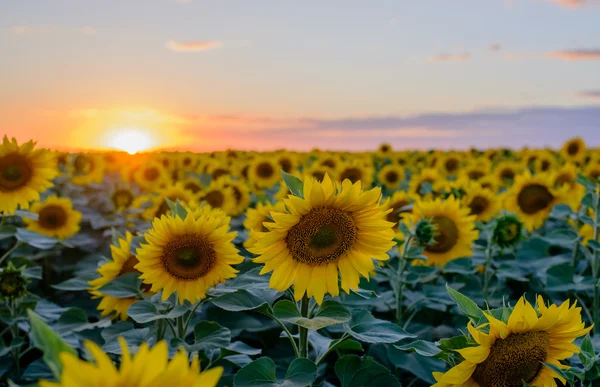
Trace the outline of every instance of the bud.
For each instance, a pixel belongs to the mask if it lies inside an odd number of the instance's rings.
[[[22,268],[16,269],[11,262],[9,262],[8,266],[3,269],[0,273],[0,297],[8,301],[13,301],[21,298],[25,296],[27,292],[27,285],[29,281],[23,276]]]
[[[436,227],[432,220],[427,218],[419,219],[415,227],[415,236],[419,245],[423,246],[430,245],[435,243]]]
[[[523,235],[522,231],[523,229],[523,225],[516,215],[505,215],[497,218],[495,226],[493,230],[492,241],[494,243],[500,247],[504,248],[508,247],[515,246],[519,243]]]

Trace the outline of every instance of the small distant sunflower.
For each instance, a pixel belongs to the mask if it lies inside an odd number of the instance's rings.
[[[97,290],[119,276],[128,273],[140,273],[135,267],[139,262],[136,256],[131,253],[131,244],[133,237],[131,233],[127,232],[125,238],[120,238],[117,245],[110,245],[112,259],[98,268],[98,272],[100,277],[89,282],[91,287],[90,292],[94,298],[102,298],[97,308],[101,313],[102,317],[111,315],[122,320],[126,320],[128,316],[127,311],[132,304],[139,300],[137,297],[119,298],[104,294]],[[142,283],[142,290],[148,294],[150,287],[147,285]]]
[[[307,175],[304,180],[303,198],[292,196],[284,200],[287,212],[270,211],[273,222],[263,223],[269,232],[254,230],[251,235],[257,242],[248,249],[253,253],[259,255],[254,261],[265,265],[259,274],[264,274],[273,271],[270,281],[270,287],[283,292],[294,284],[294,298],[299,301],[305,294],[309,297],[314,297],[317,303],[321,304],[326,293],[335,297],[339,294],[338,273],[341,273],[341,286],[344,291],[356,290],[361,276],[368,278],[374,268],[373,257],[377,260],[388,260],[387,252],[395,245],[394,239],[393,223],[385,221],[386,212],[380,204],[381,194],[380,187],[365,192],[361,192],[361,181],[353,184],[348,180],[344,180],[338,188],[327,175],[321,184]]]
[[[440,199],[430,200],[422,200],[415,202],[411,216],[405,216],[403,220],[407,225],[413,224],[417,224],[420,219],[430,219],[435,227],[435,243],[431,245],[425,246],[425,250],[423,254],[428,258],[424,264],[430,266],[434,265],[443,266],[450,261],[459,258],[468,257],[472,255],[472,245],[478,237],[478,232],[475,228],[474,222],[477,216],[469,215],[470,211],[468,207],[463,207],[458,199],[450,197],[444,201]]]
[[[225,163],[221,161],[215,160],[207,164],[206,172],[211,176],[211,181],[215,181],[221,178],[230,177],[233,173],[232,169]]]
[[[151,161],[139,167],[135,172],[133,177],[135,182],[146,192],[152,192],[171,180],[167,169],[165,169],[161,163],[157,161]]]
[[[379,146],[378,151],[379,155],[383,157],[385,157],[389,156],[392,152],[393,150],[391,144],[387,143],[383,143]]]
[[[334,171],[330,168],[324,165],[314,165],[314,163],[311,167],[304,169],[303,174],[311,176],[315,179],[320,182],[322,182],[326,174],[332,175]]]
[[[268,157],[261,156],[253,160],[248,169],[248,180],[259,188],[271,188],[282,179],[281,174],[281,167],[277,162]]]
[[[173,292],[177,292],[178,299],[182,303],[185,299],[193,303],[206,297],[206,292],[209,288],[236,276],[237,270],[230,265],[242,263],[244,258],[240,256],[232,241],[236,236],[236,232],[229,232],[229,224],[223,224],[223,218],[215,216],[211,212],[198,216],[188,216],[184,219],[169,214],[153,221],[152,227],[145,236],[147,243],[142,243],[141,247],[137,249],[139,263],[134,267],[142,273],[140,277],[146,284],[150,284],[152,293],[162,291],[162,300],[166,300]]]
[[[533,165],[533,171],[536,173],[544,173],[549,172],[553,170],[555,166],[557,161],[554,155],[548,151],[542,151],[538,156],[535,161]]]
[[[521,173],[524,168],[524,166],[520,163],[512,161],[503,161],[494,168],[493,173],[501,183],[504,187],[512,184],[516,176]]]
[[[30,202],[39,200],[40,194],[53,185],[52,180],[59,172],[51,152],[43,149],[34,150],[35,143],[31,141],[19,146],[14,138],[10,140],[5,135],[0,148],[0,213],[13,214],[18,208],[27,209]]]
[[[230,215],[236,216],[244,212],[251,202],[251,198],[250,191],[248,187],[247,183],[240,180],[235,180],[229,177],[224,179],[223,187],[227,188],[231,188],[231,193],[232,191],[234,201],[229,212]]]
[[[27,292],[27,286],[29,281],[23,274],[23,267],[17,269],[10,260],[6,267],[0,268],[0,300],[4,300],[6,302],[13,302],[26,296]]]
[[[71,182],[76,185],[100,184],[104,180],[105,166],[105,161],[103,156],[98,154],[89,154],[81,153],[73,156],[71,170]]]
[[[586,145],[583,139],[579,137],[577,137],[567,141],[563,146],[561,150],[561,154],[567,161],[571,161],[576,162],[581,160],[585,157],[586,149]]]
[[[441,177],[439,173],[436,169],[431,168],[427,168],[420,171],[420,173],[412,176],[409,183],[409,193],[414,195],[418,195],[423,196],[422,192],[425,184],[428,183],[433,189],[433,186]],[[430,196],[428,194],[424,196]]]
[[[595,181],[599,179],[600,179],[600,163],[590,163],[584,170],[583,174],[588,177]]]
[[[585,194],[585,187],[582,185],[577,183],[576,181],[579,170],[573,163],[568,163],[564,165],[553,174],[553,184],[555,188],[565,188],[565,201],[573,210],[577,210],[580,207],[582,198]]]
[[[145,195],[136,197],[131,207],[138,208],[144,208],[143,217],[148,220],[161,217],[161,216],[170,212],[170,209],[165,199],[168,199],[175,203],[178,199],[183,204],[188,205],[196,199],[196,196],[189,190],[185,189],[183,185],[179,182],[164,189],[159,190],[156,195]]]
[[[263,222],[272,222],[270,215],[270,211],[285,212],[285,205],[283,201],[281,201],[274,204],[270,202],[257,203],[255,208],[248,208],[246,211],[246,218],[243,223],[244,228],[249,232],[256,230],[263,232],[268,232],[269,230],[264,226]],[[256,241],[255,240],[250,233],[249,237],[244,243],[244,247],[248,248],[254,245]]]
[[[188,177],[181,180],[181,184],[182,184],[184,188],[190,191],[194,194],[199,194],[204,187],[200,181],[200,180],[194,177]]]
[[[486,176],[490,173],[489,167],[485,164],[470,164],[462,169],[460,175],[461,177],[469,180],[470,181],[477,181]]]
[[[287,173],[293,173],[298,166],[298,161],[294,154],[284,151],[280,152],[276,155],[276,160],[279,165],[280,170],[282,170]]]
[[[133,191],[127,187],[124,186],[114,189],[110,195],[110,199],[114,207],[118,211],[122,211],[132,206],[135,198]]]
[[[527,171],[523,174],[517,176],[514,183],[511,187],[505,194],[505,209],[518,215],[528,231],[532,231],[542,226],[554,206],[564,200],[564,190],[555,189],[552,180],[552,176],[548,174],[540,174],[533,176]]]
[[[384,185],[387,189],[393,190],[398,189],[404,179],[404,169],[397,165],[392,164],[388,164],[381,169],[378,174],[378,179],[379,183]]]
[[[199,164],[199,157],[193,153],[189,152],[185,152],[177,154],[177,169],[184,172],[194,172]]]
[[[336,155],[323,155],[315,162],[319,165],[327,167],[331,169],[331,170],[335,170],[340,166],[341,162],[340,158]]]
[[[450,176],[454,176],[458,175],[458,173],[461,167],[462,160],[459,155],[454,153],[450,153],[441,157],[437,164],[442,170],[445,174]]]
[[[92,356],[95,362],[80,360],[77,356],[67,352],[63,352],[59,355],[63,368],[60,380],[56,382],[41,380],[39,382],[40,387],[72,387],[76,386],[97,387],[116,387],[120,386],[135,387],[159,387],[163,386],[184,387],[216,387],[223,371],[223,367],[216,367],[200,373],[200,365],[197,357],[194,357],[190,365],[188,354],[182,348],[169,362],[169,351],[166,341],[159,342],[150,350],[147,343],[142,343],[134,356],[130,356],[130,348],[123,337],[119,337],[122,355],[119,370],[115,366],[111,358],[96,344],[90,341],[85,341],[85,347]]]
[[[67,198],[58,198],[55,196],[50,196],[43,202],[34,203],[31,207],[30,211],[38,216],[38,220],[23,218],[29,230],[51,237],[61,239],[66,239],[76,234],[80,229],[80,224],[82,216],[81,212],[74,210],[71,201]]]
[[[469,215],[476,215],[476,220],[482,222],[487,222],[500,212],[501,208],[501,202],[498,198],[497,194],[490,190],[483,188],[479,183],[471,183],[466,190],[466,194],[461,201],[470,209]]]
[[[353,184],[361,180],[361,185],[365,188],[369,188],[372,186],[374,175],[374,171],[373,167],[362,162],[357,160],[346,162],[340,165],[338,168],[337,180],[340,181],[349,180]]]
[[[235,192],[228,179],[221,179],[211,182],[199,195],[199,200],[205,202],[212,207],[221,209],[228,214],[233,214],[235,211],[237,203],[237,199]],[[244,199],[241,197],[242,193],[239,191],[240,199]],[[240,189],[244,188],[238,187]]]
[[[489,387],[493,386],[520,387],[526,383],[532,386],[557,387],[556,378],[566,384],[566,380],[543,363],[551,364],[562,369],[569,368],[560,362],[581,351],[573,341],[589,332],[592,326],[586,328],[581,317],[581,309],[571,305],[568,300],[559,306],[555,304],[547,306],[539,295],[536,309],[522,297],[515,306],[506,322],[497,319],[490,314],[483,312],[489,323],[476,327],[470,321],[467,327],[473,339],[478,345],[456,351],[465,359],[445,373],[434,372],[433,376],[438,382],[431,387]]]

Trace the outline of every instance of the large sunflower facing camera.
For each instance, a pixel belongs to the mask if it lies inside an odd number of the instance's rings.
[[[524,383],[536,387],[557,387],[556,379],[566,382],[559,374],[543,363],[551,364],[559,368],[569,368],[559,363],[581,350],[572,342],[591,330],[591,326],[586,328],[581,318],[581,309],[566,301],[559,306],[553,304],[547,307],[539,296],[536,309],[522,297],[517,303],[506,322],[497,319],[490,314],[483,312],[489,323],[474,328],[470,321],[467,328],[477,345],[465,348],[457,351],[465,360],[445,373],[434,372],[433,376],[438,382],[431,387],[522,387]]]
[[[270,231],[254,230],[250,235],[257,241],[249,250],[259,256],[253,261],[264,264],[261,275],[273,271],[270,281],[270,287],[283,292],[294,284],[294,298],[299,301],[305,295],[312,297],[320,304],[327,293],[333,296],[339,295],[338,274],[341,273],[341,288],[347,292],[358,287],[360,276],[368,278],[370,273],[374,268],[373,258],[377,260],[388,260],[387,252],[395,245],[394,239],[393,223],[385,220],[386,210],[380,205],[381,191],[379,187],[363,192],[360,181],[353,184],[346,179],[337,187],[327,174],[321,183],[308,176],[304,178],[303,197],[291,196],[283,200],[288,211],[275,210],[270,213],[273,222],[262,223]]]
[[[16,139],[9,140],[5,135],[0,148],[0,213],[12,214],[19,208],[24,209],[28,208],[30,202],[39,200],[40,193],[52,186],[52,180],[58,173],[56,162],[51,152],[43,149],[34,150],[35,143],[31,141],[21,145],[17,144]]]
[[[236,237],[236,232],[229,232],[230,227],[229,222],[224,223],[224,217],[216,216],[216,212],[209,211],[187,216],[183,220],[180,216],[164,215],[152,222],[152,227],[145,236],[147,243],[143,243],[137,250],[138,264],[134,267],[143,274],[139,277],[147,284],[151,285],[151,292],[162,292],[162,299],[166,300],[175,291],[180,302],[187,300],[193,303],[206,297],[206,292],[209,288],[236,276],[237,270],[230,266],[244,261],[231,241]]]

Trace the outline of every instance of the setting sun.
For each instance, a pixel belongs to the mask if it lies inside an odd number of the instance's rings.
[[[134,154],[141,151],[148,150],[156,145],[153,138],[149,133],[142,130],[134,129],[119,129],[121,130],[116,130],[109,136],[109,147],[122,150],[130,154]]]

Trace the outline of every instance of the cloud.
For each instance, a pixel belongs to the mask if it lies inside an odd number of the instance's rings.
[[[501,44],[496,42],[497,43],[492,43],[489,47],[490,51],[500,51],[502,48]]]
[[[428,62],[432,62],[453,61],[467,61],[471,59],[471,54],[467,52],[459,54],[454,54],[442,53],[428,58]]]
[[[600,49],[573,49],[569,50],[563,50],[546,53],[546,57],[551,58],[565,60],[569,61],[588,60],[600,60]]]
[[[600,101],[600,90],[585,90],[577,93],[576,94],[578,97],[591,99],[598,100]]]
[[[223,46],[223,43],[219,41],[194,41],[182,42],[174,40],[170,40],[166,42],[166,47],[170,50],[176,52],[193,52],[206,51],[219,48]]]
[[[552,2],[559,5],[566,7],[572,8],[582,6],[588,2],[587,0],[549,0]]]

